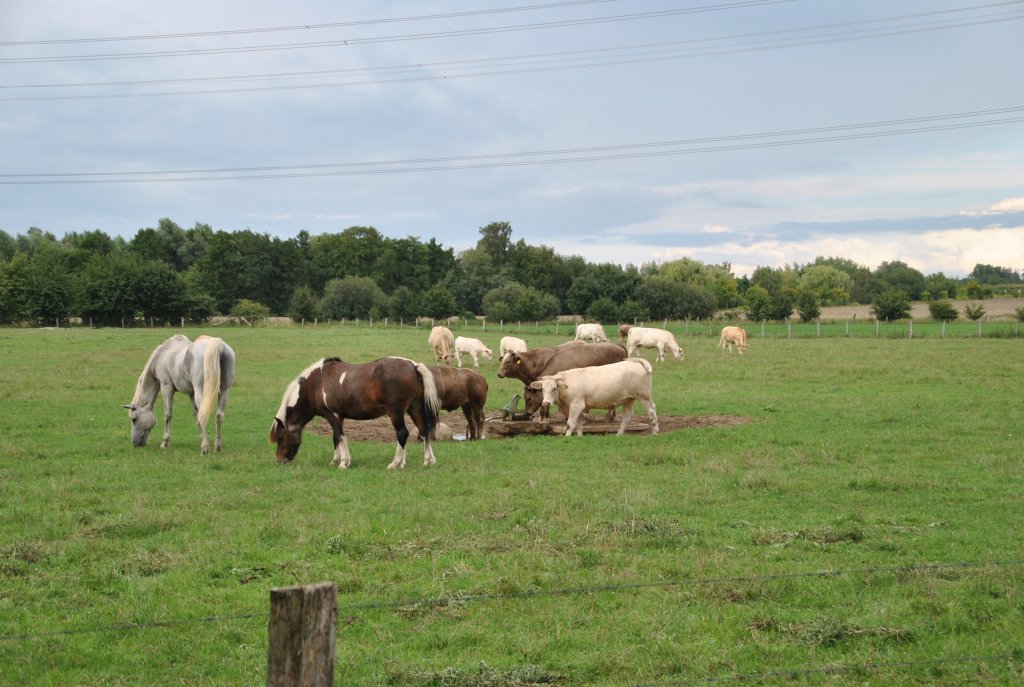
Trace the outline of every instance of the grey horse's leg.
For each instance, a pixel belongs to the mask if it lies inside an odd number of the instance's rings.
[[[168,448],[171,438],[171,430],[172,412],[174,389],[173,384],[161,384],[161,391],[164,402],[164,414],[165,426],[161,448]]]

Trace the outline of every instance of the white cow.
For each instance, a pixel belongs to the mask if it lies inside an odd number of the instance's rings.
[[[454,340],[454,336],[449,328],[442,326],[434,326],[431,331],[428,338],[428,343],[433,350],[435,355],[435,362],[440,365],[450,367],[453,353]]]
[[[556,402],[567,416],[567,437],[575,431],[578,436],[582,434],[581,414],[589,408],[606,408],[623,405],[622,419],[617,434],[622,435],[633,416],[633,403],[639,400],[647,409],[653,434],[658,434],[659,428],[655,405],[651,398],[652,378],[652,365],[646,359],[627,359],[627,360],[606,365],[572,369],[545,376],[531,383],[530,388],[542,390],[544,407]]]
[[[462,355],[467,354],[471,355],[475,367],[479,367],[478,360],[478,356],[491,361],[492,355],[491,349],[487,348],[480,340],[473,338],[459,336],[455,338],[454,345],[456,358],[458,362],[458,366],[462,368]]]
[[[505,336],[500,340],[499,349],[499,360],[503,359],[507,353],[512,352],[520,353],[528,350],[526,342],[522,339],[510,336]]]
[[[589,339],[592,343],[609,342],[602,326],[596,323],[585,323],[579,324],[576,328],[575,340],[580,341]]]
[[[732,353],[734,344],[740,355],[748,348],[747,339],[747,332],[740,327],[734,326],[727,326],[722,329],[719,343],[719,347]]]
[[[638,327],[634,326],[627,333],[627,356],[633,356],[637,348],[656,348],[658,352],[656,361],[664,361],[664,353],[666,349],[670,350],[676,359],[683,360],[684,356],[672,333],[664,329],[656,328]]]

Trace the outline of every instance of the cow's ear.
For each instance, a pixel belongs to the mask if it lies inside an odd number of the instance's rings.
[[[557,380],[556,382],[559,389],[565,389],[567,388],[567,384],[562,380]]]
[[[542,382],[538,381],[534,381],[529,384],[529,388],[537,390],[542,390],[543,386]]]

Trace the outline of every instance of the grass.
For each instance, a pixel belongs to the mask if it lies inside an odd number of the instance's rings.
[[[124,409],[148,354],[171,330],[0,330],[0,685],[254,684],[266,680],[268,589],[331,579],[339,585],[337,684],[410,686],[683,684],[730,676],[751,676],[770,684],[1017,684],[1024,678],[1021,527],[1024,522],[1019,339],[954,337],[839,337],[754,338],[743,358],[715,350],[716,339],[695,335],[681,339],[687,360],[655,363],[655,399],[660,414],[749,416],[749,424],[644,436],[532,437],[440,444],[437,467],[424,469],[416,446],[404,471],[387,472],[394,445],[353,441],[351,470],[330,469],[330,438],[308,435],[293,466],[278,466],[265,436],[285,386],[309,362],[328,354],[359,362],[394,353],[429,361],[423,328],[219,329],[239,355],[238,377],[225,420],[225,452],[202,457],[186,399],[178,395],[171,448],[133,449]],[[519,384],[495,378],[496,363],[482,363],[491,387],[489,408],[503,406]],[[532,348],[567,337],[524,331]],[[499,332],[473,333],[496,347]]]

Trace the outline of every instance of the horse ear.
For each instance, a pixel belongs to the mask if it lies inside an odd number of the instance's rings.
[[[283,429],[283,424],[279,418],[275,417],[274,421],[271,427],[269,435],[269,443],[278,443],[278,435],[280,430]]]

